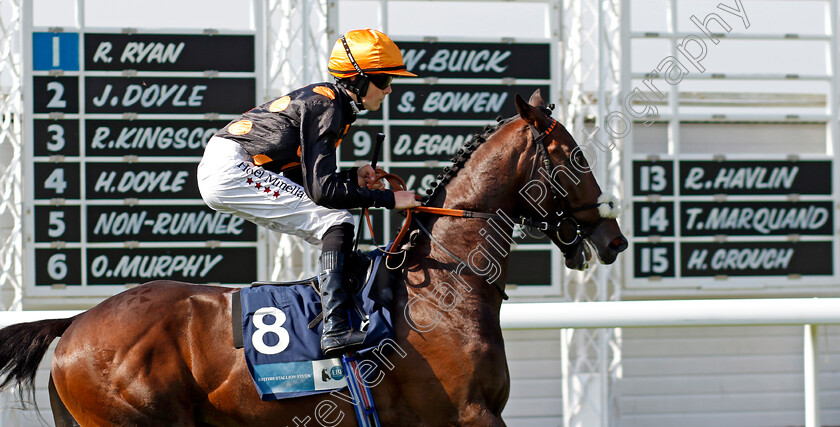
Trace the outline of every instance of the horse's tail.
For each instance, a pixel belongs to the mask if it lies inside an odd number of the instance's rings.
[[[63,334],[74,320],[75,316],[70,318],[41,320],[33,322],[14,324],[0,330],[0,390],[4,390],[11,386],[17,386],[21,402],[25,402],[25,393],[28,389],[34,403],[34,382],[38,367],[52,341]]]

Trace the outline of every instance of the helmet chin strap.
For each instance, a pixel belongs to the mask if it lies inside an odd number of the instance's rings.
[[[340,78],[336,77],[335,80],[337,85],[346,89],[355,94],[358,101],[354,100],[353,103],[354,108],[358,110],[364,110],[366,109],[362,103],[361,99],[365,96],[368,86],[368,81],[367,76],[358,78],[354,82],[349,78]]]
[[[361,101],[361,99],[367,94],[369,80],[367,75],[361,68],[356,61],[344,36],[340,39],[342,43],[349,60],[359,74],[357,79],[346,78],[336,79],[337,84],[348,89],[357,95],[358,101],[355,101],[356,107],[361,110],[365,109]]]
[[[354,114],[359,115],[360,111],[365,110],[365,108],[361,102],[358,102],[352,99],[350,104],[352,111],[353,109]]]

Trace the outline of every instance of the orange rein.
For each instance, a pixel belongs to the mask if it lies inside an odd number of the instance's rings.
[[[423,206],[419,206],[414,208],[405,209],[406,213],[406,218],[400,231],[386,253],[392,255],[397,253],[395,251],[407,233],[410,226],[413,212],[429,213],[439,215],[461,217],[467,216],[464,210],[449,209]],[[370,189],[375,183],[385,179],[394,191],[403,191],[406,189],[405,182],[402,178],[394,174],[388,173],[381,169],[377,169],[375,179],[367,185]],[[375,236],[370,218],[368,209],[364,207],[363,214],[366,219],[371,236]],[[420,199],[419,195],[415,196]]]

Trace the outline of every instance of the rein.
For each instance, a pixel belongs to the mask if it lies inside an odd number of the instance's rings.
[[[497,220],[507,222],[511,220],[500,215],[488,213],[465,210],[443,208],[424,206],[419,206],[414,208],[405,209],[406,215],[406,219],[400,231],[392,244],[387,251],[379,250],[389,255],[395,255],[400,253],[396,251],[400,243],[407,233],[409,226],[411,222],[413,213],[427,213],[440,216],[448,216],[462,218],[475,218],[489,220]],[[405,190],[405,182],[401,177],[378,169],[376,172],[376,177],[370,185],[383,179],[389,182],[392,188],[397,191],[401,191]],[[548,223],[544,221],[538,221],[527,217],[519,216],[513,223],[536,228],[542,231],[558,231],[560,224],[554,225]],[[368,210],[365,209],[364,215],[372,236],[374,236],[374,233]],[[578,209],[583,210],[597,208],[599,204],[592,205]],[[423,230],[425,234],[430,234],[427,230]]]

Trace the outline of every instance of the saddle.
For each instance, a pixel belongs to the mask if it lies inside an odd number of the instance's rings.
[[[368,313],[364,311],[364,298],[362,294],[368,284],[370,291],[366,297],[376,304],[391,310],[394,297],[393,285],[396,280],[394,272],[378,261],[381,259],[381,253],[374,251],[367,253],[355,251],[345,260],[344,271],[348,281],[347,285],[347,291],[356,297],[352,299],[356,315],[369,319]],[[232,296],[232,329],[235,348],[243,348],[242,317],[241,292],[235,292]],[[251,283],[250,287],[274,286],[283,287],[311,287],[316,293],[320,295],[319,281],[317,275],[309,278],[295,281],[280,282],[270,281],[256,281]],[[323,312],[319,312],[308,324],[309,329],[315,329],[323,319]]]
[[[325,357],[320,348],[322,321],[321,304],[317,276],[308,279],[291,282],[257,282],[232,294],[232,329],[235,347],[244,348],[247,363],[255,384],[263,400],[273,400],[325,392],[344,387],[346,383],[339,359]],[[391,315],[394,299],[392,284],[396,282],[390,270],[384,267],[379,250],[366,254],[358,252],[346,258],[344,266],[347,290],[354,295],[354,309],[350,311],[349,319],[354,328],[368,333],[359,353],[363,356],[385,339],[394,337]]]

